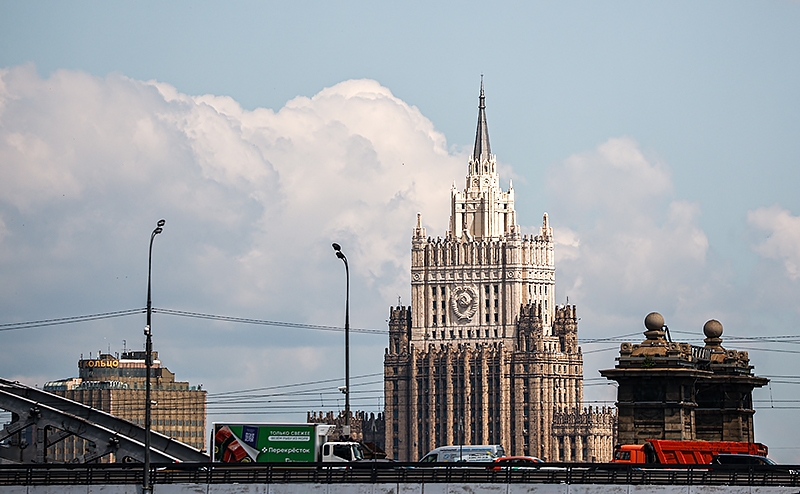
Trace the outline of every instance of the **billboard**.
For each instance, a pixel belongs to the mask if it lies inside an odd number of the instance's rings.
[[[278,424],[274,425],[262,424],[214,424],[214,461],[230,463],[265,462],[316,462],[316,441],[315,424]]]

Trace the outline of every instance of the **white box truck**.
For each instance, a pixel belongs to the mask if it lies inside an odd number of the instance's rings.
[[[213,428],[213,461],[228,463],[293,462],[345,462],[361,460],[363,456],[360,443],[352,441],[328,441],[328,435],[333,432],[335,426],[322,424],[272,424],[214,423]]]

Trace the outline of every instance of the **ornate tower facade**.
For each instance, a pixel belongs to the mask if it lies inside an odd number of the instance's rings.
[[[428,237],[419,214],[412,236],[411,307],[392,307],[389,321],[390,343],[385,356],[386,449],[391,457],[413,462],[437,446],[458,444],[502,444],[509,454],[532,455],[553,460],[610,459],[612,441],[610,425],[603,438],[588,440],[586,428],[559,428],[559,435],[554,435],[554,413],[581,424],[583,394],[582,383],[582,355],[577,343],[577,319],[575,306],[557,307],[555,303],[555,271],[553,233],[546,213],[536,235],[522,235],[516,220],[513,185],[503,192],[489,140],[483,82],[481,86],[476,136],[463,191],[452,185],[449,228],[444,237]],[[599,445],[596,451],[589,452],[572,444]],[[600,444],[608,451],[600,454]]]
[[[412,239],[412,308],[412,340],[417,341],[504,341],[507,347],[513,342],[516,319],[522,305],[532,302],[543,306],[542,321],[546,336],[551,334],[555,296],[555,269],[552,231],[546,213],[538,235],[522,236],[516,221],[513,184],[507,191],[502,191],[496,167],[496,156],[491,153],[485,109],[485,98],[482,86],[480,97],[478,124],[473,152],[469,160],[465,189],[458,190],[454,182],[451,193],[450,227],[444,238],[428,238],[419,214]]]

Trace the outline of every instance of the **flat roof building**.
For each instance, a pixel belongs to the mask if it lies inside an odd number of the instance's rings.
[[[98,353],[97,358],[79,359],[78,364],[79,376],[45,383],[43,390],[109,413],[144,427],[145,423],[145,389],[146,371],[144,351],[127,351],[120,354]],[[195,386],[183,381],[176,381],[174,373],[162,365],[157,352],[153,352],[151,374],[152,430],[168,436],[199,450],[205,450],[206,406],[206,391],[202,390],[200,385]],[[68,462],[74,459],[86,459],[91,457],[93,447],[84,440],[70,436],[48,447],[47,456],[49,462]],[[104,457],[101,461],[114,461]]]

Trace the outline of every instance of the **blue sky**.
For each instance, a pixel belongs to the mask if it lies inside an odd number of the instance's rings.
[[[387,5],[371,2],[5,2],[0,2],[0,228],[0,324],[143,307],[147,240],[158,217],[168,222],[154,249],[156,307],[322,325],[340,325],[342,269],[328,245],[339,240],[353,264],[353,315],[355,327],[384,329],[389,305],[408,298],[408,248],[417,210],[432,236],[446,233],[448,189],[454,180],[461,187],[475,130],[480,74],[485,76],[488,124],[504,187],[513,177],[518,221],[530,233],[547,210],[557,235],[558,297],[578,305],[583,340],[638,332],[648,311],[662,311],[671,329],[697,344],[705,320],[719,318],[729,336],[797,336],[800,288],[800,138],[800,2],[752,2],[410,2]],[[312,381],[338,375],[342,366],[340,334],[204,322],[161,315],[154,319],[155,342],[168,366],[182,379],[204,383],[211,392]],[[33,383],[74,375],[79,354],[140,344],[142,320],[131,318],[1,333],[8,355],[0,364],[0,375]],[[800,406],[800,386],[775,379],[771,390],[758,390],[757,436],[778,460],[800,462],[799,435],[779,428],[797,412],[772,406]],[[771,344],[728,340],[732,348],[748,348],[757,373],[774,376],[798,376],[795,353],[795,343]],[[354,339],[354,374],[380,373],[385,337],[363,333]],[[613,364],[614,351],[586,344],[586,378]],[[608,401],[610,386],[586,386],[587,401]],[[363,408],[379,409],[380,398],[366,392]]]

